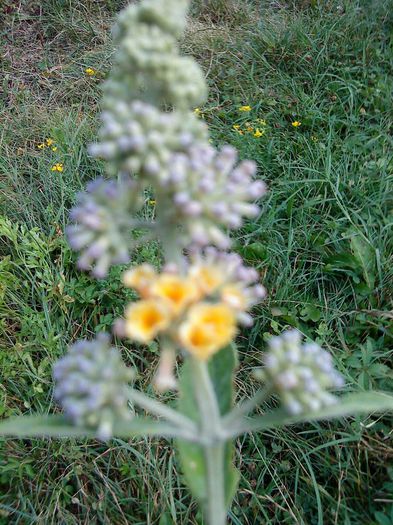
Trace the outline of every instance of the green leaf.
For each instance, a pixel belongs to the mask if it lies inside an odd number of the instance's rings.
[[[393,411],[393,396],[382,392],[371,391],[369,392],[361,392],[348,394],[342,397],[336,405],[330,406],[317,411],[303,414],[296,416],[292,416],[283,410],[279,410],[261,417],[246,420],[240,425],[238,429],[234,429],[234,436],[242,434],[246,432],[259,431],[305,422],[330,419],[369,413]]]
[[[370,290],[374,289],[375,279],[375,250],[363,237],[359,235],[354,232],[350,240],[350,244],[352,252],[354,256],[361,266],[364,278]]]
[[[209,363],[209,371],[217,397],[221,414],[226,414],[233,406],[234,387],[233,382],[234,370],[238,363],[236,346],[232,345],[225,348],[213,356]],[[207,498],[206,487],[206,462],[203,447],[183,440],[177,440],[180,459],[185,479],[194,497],[203,503]],[[194,394],[192,362],[189,360],[184,363],[180,378],[180,385],[179,410],[195,421],[200,422],[198,407]],[[228,442],[225,447],[224,472],[226,500],[229,506],[236,492],[239,479],[238,470],[233,466],[234,446],[232,442]]]
[[[67,438],[95,438],[96,434],[93,430],[86,428],[74,426],[68,422],[63,415],[33,415],[29,416],[21,416],[8,419],[0,423],[0,436],[11,436],[21,438],[43,437],[44,438],[52,437]],[[173,428],[169,425],[149,418],[141,417],[137,417],[129,421],[119,421],[114,424],[113,433],[114,437],[118,437],[127,438],[135,436],[154,435],[171,437],[173,433]]]

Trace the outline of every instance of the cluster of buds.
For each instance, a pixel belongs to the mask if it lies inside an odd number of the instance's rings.
[[[174,346],[184,349],[198,359],[205,360],[232,341],[237,331],[237,322],[250,323],[251,319],[245,312],[266,295],[265,288],[255,283],[259,275],[252,269],[244,266],[240,258],[234,254],[220,254],[212,249],[205,257],[198,256],[183,274],[172,265],[159,274],[152,266],[145,264],[125,273],[124,284],[137,290],[141,297],[140,301],[130,304],[126,310],[122,328],[123,333],[131,339],[144,343],[148,343],[158,336],[171,340]]]
[[[259,214],[259,207],[253,202],[266,194],[266,184],[262,181],[253,180],[257,169],[256,163],[252,161],[243,161],[237,164],[238,158],[236,149],[230,146],[225,146],[219,151],[208,144],[192,146],[186,154],[176,154],[172,156],[169,177],[169,182],[172,186],[174,207],[172,212],[177,218],[177,222],[183,225],[192,243],[198,246],[213,244],[222,249],[227,249],[230,244],[229,239],[220,228],[238,229],[242,224],[243,217],[253,218]]]
[[[127,263],[129,259],[129,251],[128,251],[131,221],[130,216],[139,206],[139,191],[136,183],[130,179],[122,178],[118,180],[110,180],[98,179],[88,184],[86,192],[78,195],[76,206],[71,211],[71,219],[76,223],[68,226],[67,231],[68,242],[73,250],[81,252],[78,262],[78,268],[85,270],[92,270],[92,274],[99,279],[106,276],[110,265]]]
[[[302,343],[301,333],[296,330],[288,330],[280,336],[272,337],[269,341],[269,351],[264,360],[265,366],[258,376],[274,389],[279,395],[283,404],[290,414],[296,415],[310,411],[315,411],[325,406],[337,403],[337,398],[327,391],[331,389],[337,389],[344,386],[344,380],[340,373],[335,370],[333,363],[332,356],[315,343]]]
[[[108,161],[108,172],[113,175],[122,172],[132,174],[136,173],[148,183],[157,188],[165,187],[168,182],[172,156],[174,152],[185,153],[193,143],[205,142],[207,138],[207,127],[192,112],[182,113],[177,111],[167,112],[162,112],[154,106],[140,101],[129,103],[114,100],[108,109],[101,116],[103,123],[100,133],[101,142],[90,146],[89,151],[91,155],[102,158]]]
[[[105,86],[105,103],[110,99],[128,101],[137,96],[141,99],[148,101],[153,100],[160,105],[166,105],[185,110],[203,103],[207,94],[206,82],[202,71],[198,64],[191,58],[180,56],[176,40],[181,34],[185,26],[187,2],[180,2],[172,0],[157,0],[145,2],[139,5],[130,5],[120,16],[115,35],[119,44],[115,67],[110,79]],[[183,7],[183,13],[179,13],[178,7]]]
[[[109,335],[101,333],[92,341],[80,340],[69,348],[68,354],[55,364],[53,373],[55,381],[54,397],[63,408],[66,416],[76,425],[95,429],[99,438],[105,440],[110,438],[112,434],[112,426],[116,420],[122,420],[130,418],[130,411],[128,407],[127,384],[134,378],[134,372],[125,366],[117,349],[110,346]]]

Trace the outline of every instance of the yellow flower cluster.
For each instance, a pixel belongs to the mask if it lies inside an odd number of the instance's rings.
[[[233,127],[234,130],[241,135],[245,135],[246,133],[251,134],[256,138],[260,138],[265,134],[266,130],[267,122],[263,119],[258,118],[253,122],[246,122],[242,125],[238,124],[234,124]]]
[[[46,149],[44,148],[49,148],[54,152],[56,152],[58,148],[55,144],[55,143],[54,139],[50,138],[47,138],[41,143],[37,145],[37,148],[41,150]]]
[[[237,309],[247,308],[247,297],[243,296],[241,287],[226,282],[223,274],[218,267],[203,265],[192,265],[185,276],[167,271],[159,274],[147,263],[125,273],[123,280],[126,286],[136,289],[142,299],[129,305],[125,313],[124,332],[129,338],[144,343],[152,341],[157,335],[164,333],[178,345],[186,350],[198,359],[205,360],[229,343],[236,335]]]
[[[90,67],[86,68],[85,71],[86,75],[91,77],[97,75],[97,71],[94,69]]]
[[[63,172],[64,170],[64,165],[61,163],[57,163],[53,165],[51,169],[52,172]]]

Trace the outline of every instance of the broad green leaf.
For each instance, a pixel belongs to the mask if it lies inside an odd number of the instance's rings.
[[[62,415],[32,415],[30,416],[21,416],[8,419],[0,422],[0,436],[11,436],[21,438],[43,437],[44,438],[52,437],[71,438],[95,438],[96,434],[93,430],[86,428],[71,425]],[[153,435],[169,437],[173,435],[173,428],[169,425],[149,418],[141,417],[137,417],[129,421],[120,421],[114,424],[113,436],[125,438],[136,436]]]
[[[233,377],[237,361],[236,347],[228,346],[213,356],[209,363],[209,371],[217,397],[221,414],[227,413],[233,407]],[[206,486],[206,465],[204,452],[201,446],[182,440],[178,440],[178,449],[183,472],[187,483],[196,499],[203,502],[207,499]],[[199,414],[197,405],[194,395],[192,361],[186,361],[183,366],[180,379],[180,387],[179,410],[195,421],[199,423]],[[226,500],[229,507],[237,488],[239,477],[239,473],[233,465],[234,446],[232,442],[228,442],[225,450],[224,471]]]
[[[317,411],[303,414],[296,416],[292,416],[283,410],[278,410],[260,417],[246,420],[237,428],[231,429],[234,435],[239,435],[246,432],[259,431],[305,422],[352,416],[359,414],[366,414],[376,412],[382,412],[393,411],[393,396],[382,392],[371,391],[369,392],[361,392],[348,394],[342,397],[336,405],[330,406]]]
[[[370,290],[374,289],[375,279],[375,251],[373,247],[361,236],[355,233],[354,233],[350,240],[350,245],[354,256],[361,266],[364,278]]]

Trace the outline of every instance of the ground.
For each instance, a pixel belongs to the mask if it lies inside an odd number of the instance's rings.
[[[230,143],[238,148],[242,158],[254,158],[270,188],[257,221],[250,221],[234,239],[236,249],[261,272],[270,297],[256,310],[253,331],[239,337],[241,365],[237,380],[240,396],[255,388],[248,372],[261,362],[266,336],[293,325],[330,350],[350,389],[392,390],[392,327],[393,81],[393,1],[232,2],[228,0],[195,1],[187,33],[182,43],[183,52],[194,55],[204,68],[211,89],[209,100],[199,113],[209,124],[215,145]],[[114,51],[109,28],[123,2],[116,0],[49,1],[5,0],[0,5],[0,123],[0,239],[0,416],[53,410],[51,366],[71,341],[109,327],[122,312],[127,297],[119,278],[122,268],[115,268],[108,280],[98,282],[75,270],[75,258],[62,236],[76,192],[103,172],[103,164],[88,157],[86,146],[97,134],[101,82],[108,73]],[[243,476],[231,515],[232,524],[392,525],[393,517],[392,419],[370,416],[323,424],[314,423],[239,439],[236,460]],[[97,442],[10,440],[0,442],[0,524],[202,524],[202,520],[183,483],[176,456],[166,441],[147,440],[114,440],[108,445]],[[158,350],[119,343],[125,359],[140,369],[140,385],[148,389]],[[159,261],[159,247],[153,243],[135,253],[135,261]],[[145,214],[154,215],[154,202],[147,197]],[[239,111],[240,106],[250,106],[251,111]]]

